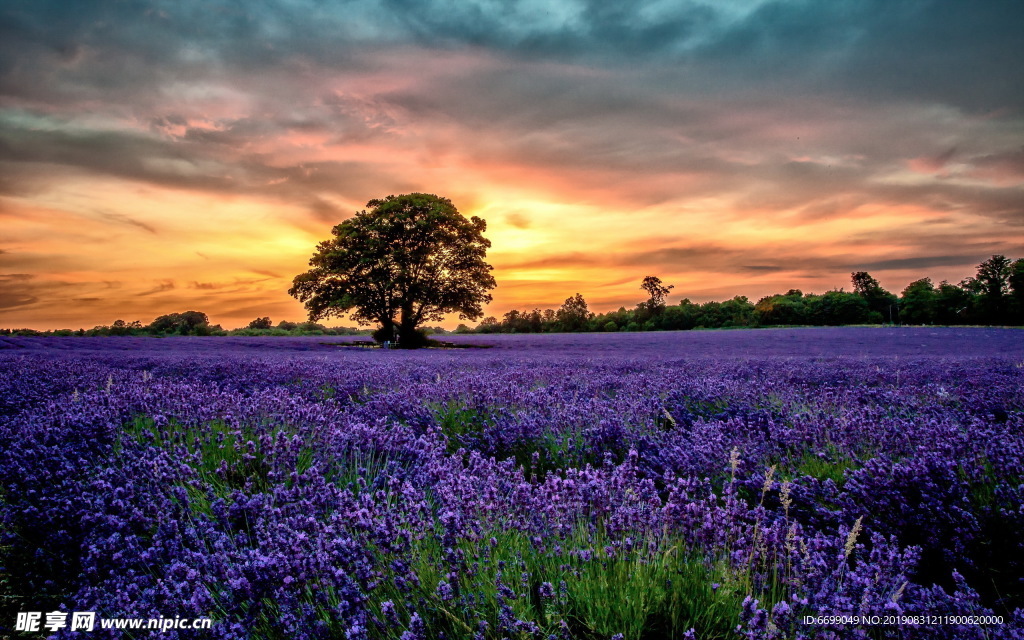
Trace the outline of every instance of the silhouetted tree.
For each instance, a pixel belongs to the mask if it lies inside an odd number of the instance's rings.
[[[972,283],[975,290],[979,295],[979,319],[987,323],[999,323],[1007,321],[1010,298],[1010,278],[1012,274],[1011,261],[1002,255],[995,255],[978,265],[976,275]]]
[[[196,311],[187,311],[180,313],[173,313],[157,317],[148,327],[152,333],[165,334],[196,335],[209,335],[215,331],[221,331],[218,325],[210,326],[208,316],[204,313]]]
[[[896,296],[882,288],[877,280],[865,271],[852,273],[851,278],[855,293],[863,298],[867,303],[872,313],[871,321],[878,322],[883,322],[887,321],[894,322],[898,319],[898,300]]]
[[[942,280],[936,291],[935,321],[940,324],[952,325],[957,324],[965,324],[968,320],[973,298],[973,294],[963,287]]]
[[[500,333],[501,325],[497,318],[493,316],[488,316],[483,319],[476,330],[482,333]]]
[[[1011,321],[1016,324],[1020,324],[1024,323],[1024,257],[1014,261],[1011,265],[1009,280],[1011,300]]]
[[[903,322],[913,324],[929,324],[935,322],[937,315],[938,294],[930,278],[925,277],[908,284],[901,294],[900,309],[900,317]]]
[[[821,295],[812,294],[804,297],[807,313],[806,317],[808,322],[817,325],[833,326],[864,323],[870,320],[870,310],[867,301],[858,294],[833,290]]]
[[[806,302],[801,291],[797,289],[792,289],[783,295],[767,296],[759,300],[755,305],[755,309],[759,322],[766,325],[800,325],[809,323],[809,315]]]
[[[247,328],[252,329],[257,329],[264,330],[271,329],[273,325],[269,317],[261,317],[252,321],[248,324]]]
[[[561,307],[556,313],[556,317],[559,327],[563,331],[580,331],[584,330],[588,321],[594,315],[590,313],[586,302],[581,294],[579,292],[574,296],[567,298]]]
[[[400,345],[407,348],[422,346],[426,338],[416,330],[423,321],[444,319],[445,314],[458,313],[460,319],[475,319],[483,315],[482,305],[492,301],[488,291],[497,285],[484,258],[491,242],[483,237],[487,222],[477,217],[465,218],[448,199],[429,194],[415,193],[371,200],[365,210],[333,228],[333,238],[320,243],[310,262],[312,269],[296,277],[288,293],[303,302],[312,320],[351,313],[351,318],[361,324],[380,323],[382,327],[374,336],[381,340],[399,340]]]
[[[674,285],[665,286],[661,280],[655,276],[646,276],[643,280],[640,288],[648,293],[649,298],[646,302],[648,309],[652,311],[664,309],[666,297]]]

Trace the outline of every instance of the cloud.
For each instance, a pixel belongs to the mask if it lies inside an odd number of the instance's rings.
[[[518,229],[528,229],[531,225],[531,221],[529,217],[520,212],[514,212],[506,215],[504,219],[507,224]]]
[[[4,268],[39,276],[7,300],[49,304],[66,272],[107,274],[110,264],[81,248],[101,242],[107,256],[149,247],[153,266],[126,287],[126,297],[146,306],[203,300],[250,286],[244,273],[224,273],[241,218],[273,237],[259,239],[252,263],[269,267],[252,273],[277,279],[300,270],[316,240],[375,196],[414,191],[440,192],[495,217],[495,263],[520,280],[502,283],[497,295],[560,299],[551,288],[610,290],[631,285],[621,274],[647,270],[760,283],[858,268],[893,271],[968,267],[992,252],[1012,253],[1024,239],[1024,41],[1019,34],[1024,8],[1019,2],[840,0],[820,4],[791,0],[644,2],[514,0],[506,3],[387,0],[343,4],[304,0],[231,6],[186,0],[168,4],[86,2],[70,13],[60,0],[0,4],[0,214],[12,236],[0,254]],[[298,307],[281,292],[258,294],[289,309]],[[102,285],[83,282],[79,297],[98,295]],[[67,220],[93,219],[72,234]],[[205,258],[201,269],[180,256]]]
[[[605,263],[606,257],[582,252],[550,254],[540,257],[501,263],[501,268],[508,270],[523,270],[556,267],[563,268],[570,268],[599,265]]]
[[[169,280],[165,280],[156,284],[153,288],[147,290],[135,295],[141,297],[148,296],[173,290],[175,289],[175,285],[173,281]]]
[[[968,170],[970,175],[993,181],[997,183],[1018,186],[1024,183],[1024,146],[1014,150],[996,152],[971,158],[969,162],[971,169]]]
[[[268,277],[256,279],[250,278],[236,278],[230,282],[203,282],[193,281],[187,287],[191,289],[212,291],[215,290],[233,289],[232,292],[247,291],[246,287],[273,279],[277,279],[279,276],[272,276],[268,275]],[[268,272],[258,272],[266,276]]]
[[[46,288],[45,284],[34,283],[35,276],[31,274],[19,273],[11,273],[7,274],[0,274],[0,313],[6,313],[12,310],[31,306],[40,301],[40,290]]]
[[[908,269],[913,270],[922,270],[939,266],[962,266],[975,264],[979,261],[977,254],[955,254],[951,255],[936,255],[875,261],[856,264],[846,263],[851,269],[872,270],[879,270],[879,271]]]
[[[16,291],[5,290],[0,292],[0,314],[6,310],[30,305],[36,303],[39,299],[35,296],[30,295]]]
[[[101,211],[96,213],[102,218],[106,220],[139,228],[144,230],[154,235],[158,235],[156,228],[151,225],[138,220],[130,216],[106,211]]]

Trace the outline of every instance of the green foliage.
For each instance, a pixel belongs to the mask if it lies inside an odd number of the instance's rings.
[[[533,437],[526,437],[521,434],[508,444],[500,445],[489,440],[487,431],[495,424],[486,409],[472,406],[464,401],[454,399],[444,403],[435,403],[431,405],[438,427],[447,439],[447,449],[451,454],[462,448],[478,448],[482,446],[498,460],[513,459],[517,467],[523,468],[526,474],[541,479],[553,471],[570,468],[580,468],[586,464],[599,465],[603,459],[594,451],[588,451],[584,444],[583,434],[577,429],[569,429],[554,425]]]
[[[1014,271],[1012,262],[1003,255],[993,255],[990,259],[979,264],[976,276],[968,284],[968,288],[972,289],[978,293],[977,306],[977,316],[985,323],[997,323],[1007,316],[1010,304],[1011,277]]]
[[[215,328],[210,325],[208,316],[204,313],[196,311],[187,311],[180,313],[174,313],[158,317],[149,325],[150,333],[167,335],[172,334],[202,336],[210,335],[216,330],[220,330],[219,326]]]
[[[649,294],[649,299],[645,302],[640,304],[645,305],[646,309],[652,313],[656,313],[663,309],[665,305],[665,299],[668,294],[674,285],[665,286],[659,277],[653,276],[646,276],[643,280],[640,288]]]
[[[938,294],[930,278],[923,278],[909,284],[903,291],[901,295],[900,312],[901,321],[908,324],[931,324],[937,319]]]
[[[628,640],[679,637],[692,627],[700,638],[731,638],[750,584],[743,572],[730,569],[724,559],[708,558],[686,547],[680,539],[653,533],[626,540],[612,539],[601,526],[582,521],[564,538],[533,538],[515,529],[499,526],[485,529],[472,539],[462,538],[457,542],[457,553],[475,563],[469,578],[446,596],[439,587],[445,580],[444,558],[454,550],[445,548],[443,525],[415,540],[413,570],[420,585],[411,599],[394,587],[400,576],[387,576],[373,600],[379,614],[381,601],[394,602],[402,620],[408,623],[412,613],[406,602],[416,602],[415,610],[427,625],[427,636],[470,640],[484,622],[488,623],[485,638],[521,637],[516,633],[502,628],[499,616],[504,606],[518,619],[537,624],[541,637],[559,633],[564,622],[575,638],[609,638],[620,632]],[[380,557],[381,565],[388,566],[387,557]]]
[[[435,417],[438,426],[447,439],[447,449],[451,454],[463,446],[464,439],[467,435],[478,436],[490,425],[490,418],[477,409],[468,406],[457,400],[451,400],[445,403],[435,403],[430,405]]]
[[[855,294],[859,296],[867,303],[870,313],[868,320],[872,322],[885,322],[894,323],[899,320],[898,309],[898,300],[896,296],[882,288],[876,279],[864,271],[851,273],[851,279]]]
[[[559,331],[638,331],[771,326],[829,326],[899,322],[952,324],[1024,322],[1024,258],[1011,263],[999,255],[979,266],[981,275],[958,286],[944,281],[936,288],[927,277],[909,284],[900,298],[887,291],[867,271],[850,274],[855,291],[832,290],[821,294],[805,294],[798,289],[763,297],[755,305],[742,295],[722,302],[713,301],[697,304],[685,298],[676,305],[659,306],[655,298],[639,303],[633,310],[624,309],[596,315],[590,313],[581,293],[569,298],[560,310],[508,311],[502,321],[489,316],[474,331],[478,333],[513,333]],[[983,282],[1000,281],[1004,297],[998,312],[986,311]],[[671,287],[664,287],[656,277],[648,276],[644,282],[663,298]]]
[[[252,329],[269,329],[273,326],[270,317],[262,317],[252,320],[247,326],[247,328]]]
[[[856,470],[859,466],[855,460],[844,452],[840,450],[832,443],[828,443],[824,448],[809,448],[801,453],[790,457],[789,461],[784,465],[780,472],[781,477],[791,479],[807,476],[820,480],[832,480],[837,486],[842,487],[845,483],[846,471]]]
[[[369,201],[365,210],[333,228],[333,237],[320,243],[310,262],[311,269],[295,278],[288,293],[303,302],[311,320],[348,314],[360,324],[380,323],[382,329],[379,340],[398,340],[402,347],[411,348],[425,345],[425,339],[415,330],[422,322],[443,319],[446,314],[457,313],[464,319],[475,319],[483,315],[482,306],[492,300],[487,292],[497,285],[484,258],[491,242],[483,237],[487,222],[475,216],[468,219],[461,215],[449,200],[430,194],[415,193]]]
[[[208,512],[210,493],[219,498],[226,498],[232,491],[247,488],[258,491],[268,490],[272,485],[269,476],[271,469],[265,455],[265,449],[280,438],[296,435],[278,425],[270,429],[263,426],[244,425],[234,428],[219,420],[196,424],[186,424],[171,420],[161,424],[147,416],[138,416],[121,431],[115,450],[119,452],[124,448],[124,438],[130,438],[145,446],[149,446],[180,456],[189,461],[197,475],[197,483],[185,485],[191,501],[199,510]],[[314,450],[307,448],[300,453],[293,470],[301,474],[311,467]]]
[[[327,327],[314,323],[296,323],[283,321],[275,327],[268,329],[252,329],[247,327],[229,331],[227,334],[233,336],[246,336],[250,337],[259,336],[345,336],[368,335],[372,332],[367,329],[360,329],[349,327]]]
[[[585,330],[587,323],[594,315],[589,311],[587,303],[581,294],[578,293],[573,296],[566,299],[562,306],[556,313],[556,320],[559,330],[571,332]]]
[[[1016,324],[1024,324],[1024,257],[1014,261],[1010,267],[1010,274],[1008,280],[1010,289],[1011,305],[1011,323]]]

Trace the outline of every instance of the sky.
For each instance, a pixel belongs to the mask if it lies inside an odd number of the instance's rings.
[[[760,297],[794,288],[817,293],[850,285],[850,272],[866,270],[896,294],[918,277],[958,282],[994,253],[1024,258],[1024,4],[1016,0],[778,0],[463,0],[211,0],[5,0],[0,5],[0,327],[77,328],[198,309],[229,329],[259,317],[303,321],[304,309],[286,291],[333,226],[385,195],[425,191],[450,198],[463,214],[485,218],[497,286],[486,314],[499,317],[509,309],[555,308],[579,291],[595,312],[634,306],[646,297],[639,284],[649,274],[675,286],[668,302]]]

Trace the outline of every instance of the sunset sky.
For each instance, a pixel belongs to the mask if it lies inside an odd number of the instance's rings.
[[[794,288],[817,292],[847,286],[851,270],[867,270],[894,293],[919,277],[958,282],[994,253],[1024,258],[1024,4],[1018,0],[636,1],[579,0],[174,1],[4,0],[0,6],[0,327],[78,328],[196,309],[229,329],[266,315],[276,321],[305,319],[303,309],[286,291],[330,229],[376,198],[413,191],[449,197],[462,213],[486,218],[497,287],[486,313],[499,317],[510,308],[556,307],[578,291],[596,312],[634,305],[646,296],[638,285],[649,274],[676,286],[668,302],[761,296]]]

